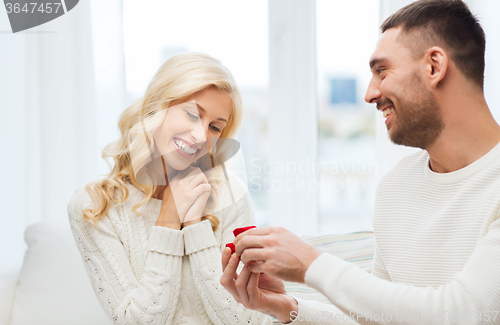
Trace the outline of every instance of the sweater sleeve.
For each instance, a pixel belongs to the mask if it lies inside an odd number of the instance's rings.
[[[386,280],[391,281],[390,275],[389,275],[387,271],[381,255],[381,253],[377,243],[375,239],[374,257],[373,260],[372,270],[372,274],[377,277],[381,279],[385,279]]]
[[[286,324],[301,325],[315,325],[324,324],[328,325],[333,324],[358,324],[355,320],[356,314],[351,313],[347,314],[335,306],[330,304],[325,304],[320,302],[309,300],[305,300],[294,296],[298,303],[298,310],[296,315],[291,315],[294,320]],[[375,241],[375,248],[374,259],[372,267],[372,274],[380,278],[385,279],[390,281],[390,277],[386,270],[377,245]]]
[[[346,323],[353,324],[358,324],[355,320],[357,315],[352,313],[347,314],[335,306],[329,304],[325,304],[315,301],[310,301],[294,297],[298,303],[298,311],[295,318],[290,324],[297,325],[308,325],[331,324],[342,324]],[[372,268],[372,274],[376,277],[390,281],[390,277],[383,262],[377,243],[375,242],[374,258]]]
[[[292,313],[290,316],[293,321],[285,324],[302,325],[328,325],[351,324],[359,324],[354,321],[353,315],[346,314],[335,306],[334,305],[326,304],[316,301],[310,300],[306,300],[293,296],[298,303],[298,310],[297,314]]]
[[[206,220],[183,229],[186,253],[189,257],[196,286],[202,298],[203,304],[211,322],[218,325],[243,324],[271,324],[271,318],[265,314],[247,309],[235,301],[231,294],[224,289],[220,282],[222,274],[221,253],[226,243],[232,242],[235,238],[231,231],[235,228],[254,224],[253,212],[249,195],[245,194],[236,204],[222,210],[221,231],[222,240],[219,246],[212,230],[210,221]]]
[[[369,274],[351,264],[331,255],[325,254],[320,255],[311,265],[307,271],[305,280],[306,284],[320,291],[334,304],[347,314],[356,313],[355,319],[361,324],[389,324],[402,321],[406,324],[486,324],[499,322],[500,298],[500,278],[497,273],[500,266],[500,219],[496,219],[490,226],[486,235],[479,240],[475,249],[461,271],[456,273],[453,280],[448,284],[436,287],[419,287],[386,281]]]
[[[82,257],[93,288],[102,307],[115,324],[125,325],[152,324],[171,324],[180,292],[181,267],[184,250],[182,232],[164,227],[152,227],[150,231],[145,268],[141,278],[137,279],[123,244],[115,230],[115,225],[110,220],[109,215],[118,211],[112,207],[106,216],[97,222],[97,227],[93,227],[83,216],[82,211],[92,206],[91,198],[84,189],[79,189],[68,205],[69,220],[75,240]]]

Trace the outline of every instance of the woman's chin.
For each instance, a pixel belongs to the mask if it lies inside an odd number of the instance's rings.
[[[194,159],[189,160],[187,159],[182,159],[182,161],[179,159],[169,159],[169,161],[166,161],[166,164],[173,169],[177,171],[181,171],[187,169],[194,161]]]

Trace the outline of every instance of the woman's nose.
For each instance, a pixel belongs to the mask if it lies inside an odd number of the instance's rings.
[[[196,145],[197,144],[201,144],[205,142],[206,142],[208,129],[200,119],[200,122],[196,124],[194,128],[192,129],[191,134]]]

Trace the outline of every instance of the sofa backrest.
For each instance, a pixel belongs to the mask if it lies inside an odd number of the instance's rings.
[[[39,223],[29,226],[25,233],[25,240],[28,246],[19,276],[19,280],[13,303],[10,325],[108,325],[112,324],[100,306],[89,280],[68,223],[50,222],[52,223]]]

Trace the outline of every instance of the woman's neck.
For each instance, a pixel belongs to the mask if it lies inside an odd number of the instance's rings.
[[[166,185],[158,185],[153,193],[151,197],[155,199],[162,200],[163,193],[164,189],[165,191]]]

